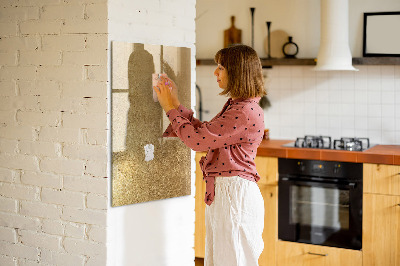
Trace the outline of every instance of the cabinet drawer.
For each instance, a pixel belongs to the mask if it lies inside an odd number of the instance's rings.
[[[278,241],[277,264],[279,266],[289,266],[287,265],[296,266],[322,266],[320,265],[329,266],[362,266],[362,251],[337,248],[314,245],[282,241]]]
[[[394,165],[372,164],[363,164],[363,187],[364,193],[371,193],[391,195],[400,195],[400,166]]]
[[[258,182],[258,184],[267,185],[277,185],[278,181],[278,159],[273,157],[256,156],[255,161],[257,171],[261,178]]]

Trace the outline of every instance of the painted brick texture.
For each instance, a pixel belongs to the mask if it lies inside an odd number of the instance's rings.
[[[107,156],[107,111],[108,19],[107,0],[1,0],[0,5],[0,217],[0,265],[106,265],[106,220],[108,195],[106,174]]]

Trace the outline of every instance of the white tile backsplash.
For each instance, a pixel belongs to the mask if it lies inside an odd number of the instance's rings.
[[[400,144],[400,66],[375,66],[357,65],[358,71],[313,71],[313,66],[275,66],[271,69],[263,70],[267,77],[265,81],[271,106],[268,110],[264,110],[266,128],[270,129],[270,138],[281,139],[291,139],[308,134],[328,135],[335,139],[342,137],[369,137],[372,143],[389,144]],[[203,110],[208,110],[209,114],[203,114],[203,120],[209,120],[220,111],[227,98],[218,94],[220,90],[213,74],[215,66],[198,66],[196,80],[202,91]]]
[[[395,71],[395,67],[394,65],[392,66],[393,65],[388,66],[384,65],[386,66],[381,66],[381,73],[382,77],[387,78],[395,79],[394,78]]]
[[[393,117],[383,117],[382,120],[382,131],[386,132],[387,131],[395,131],[396,127],[394,122],[393,124]]]
[[[357,104],[357,103],[354,105],[355,109],[355,116],[358,117],[367,117],[368,115],[368,105],[366,104]]]
[[[362,131],[362,135],[365,135],[365,132],[367,132],[368,126],[368,118],[366,117],[355,117],[355,131],[358,132]],[[359,136],[359,134],[355,134],[355,136]]]
[[[377,91],[367,91],[368,104],[381,104],[381,91],[379,90]]]
[[[382,95],[381,102],[383,105],[386,104],[394,104],[395,102],[395,91],[393,90],[389,91],[382,91]]]
[[[345,118],[349,117],[353,119],[354,119],[355,112],[355,108],[354,104],[350,103],[342,103],[339,108],[340,108],[341,112],[339,113]]]
[[[341,103],[346,103],[354,105],[355,98],[355,94],[354,87],[350,89],[343,89],[341,96]],[[354,86],[354,83],[353,84]]]
[[[370,118],[380,118],[382,115],[382,106],[378,104],[370,104],[368,105],[368,109],[367,116]]]
[[[394,118],[395,116],[395,106],[393,105],[388,104],[384,104],[383,106],[382,104],[382,118]]]
[[[375,91],[377,92],[381,91],[381,82],[382,84],[380,77],[375,77],[375,75],[373,76],[368,76],[367,85],[368,92],[369,91]]]
[[[390,91],[394,91],[395,89],[395,81],[394,77],[389,75],[390,76],[387,76],[381,81],[382,85],[382,90],[383,92]]]

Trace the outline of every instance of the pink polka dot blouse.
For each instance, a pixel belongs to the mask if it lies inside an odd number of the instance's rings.
[[[216,115],[210,122],[203,122],[193,117],[193,111],[188,109],[181,105],[176,109],[172,109],[166,113],[171,123],[164,133],[162,137],[179,137],[184,143],[187,146],[195,151],[207,151],[207,155],[202,157],[200,161],[200,165],[206,185],[205,203],[209,205],[213,202],[215,194],[214,187],[215,177],[220,176],[239,176],[256,183],[260,178],[254,162],[258,147],[262,141],[265,127],[263,110],[258,104],[260,97],[244,99],[228,99],[221,112]]]

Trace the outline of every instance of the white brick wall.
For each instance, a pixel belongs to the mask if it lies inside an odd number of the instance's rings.
[[[92,0],[1,0],[0,8],[0,135],[0,265],[106,265],[106,244],[118,249],[117,242],[109,242],[106,237],[109,192],[107,185],[107,117],[108,63],[109,32],[113,32],[113,38],[127,41],[192,47],[192,86],[195,79],[194,48],[195,36],[194,32],[195,0],[129,1],[124,3],[131,8],[123,8],[122,1]],[[158,221],[164,229],[164,222],[185,220],[185,227],[169,225],[166,232],[174,238],[179,234],[184,234],[180,242],[185,246],[169,245],[156,237],[150,245],[161,244],[162,254],[171,265],[190,265],[193,261],[193,248],[184,243],[193,243],[194,198],[182,198],[153,203],[158,210],[169,214],[165,221]],[[110,23],[107,17],[111,3],[119,8],[119,15],[125,19]],[[138,263],[151,259],[158,266],[161,260],[149,250],[149,256],[141,258],[130,251],[127,256],[135,257]],[[127,251],[136,240],[135,246],[140,246],[135,232],[130,231],[131,241],[126,244]],[[127,213],[127,217],[143,216],[140,209]],[[182,256],[172,257],[178,251]],[[114,211],[109,217],[117,217]],[[153,213],[147,219],[153,220]],[[184,214],[175,212],[185,210]],[[150,234],[153,228],[148,228]]]
[[[1,0],[0,5],[0,220],[0,265],[106,265],[106,219],[108,194],[105,168],[107,157],[106,125],[107,117],[107,57],[108,41],[107,0]]]

